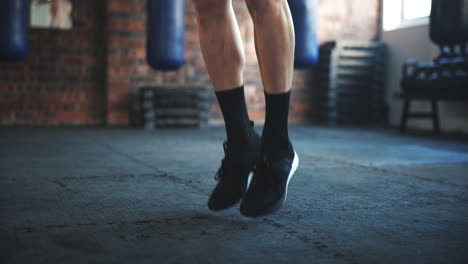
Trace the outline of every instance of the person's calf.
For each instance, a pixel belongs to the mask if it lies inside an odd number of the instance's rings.
[[[251,15],[254,22],[258,19],[260,19],[264,16],[268,16],[269,15],[273,12],[279,12],[283,9],[282,8],[285,3],[287,4],[286,0],[245,0],[246,2],[247,7]]]
[[[206,23],[212,23],[210,22],[217,19],[221,19],[228,16],[229,9],[231,6],[231,0],[192,0],[197,17],[202,27]]]

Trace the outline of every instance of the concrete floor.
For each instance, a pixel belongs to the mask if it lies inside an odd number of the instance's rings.
[[[237,207],[219,213],[209,212],[205,202],[215,183],[213,177],[222,157],[223,128],[215,128],[147,131],[136,129],[56,129],[0,128],[0,263],[381,263],[468,263],[468,142],[402,135],[395,131],[368,129],[339,129],[320,127],[292,127],[290,133],[301,161],[298,172],[291,182],[287,205],[274,215],[260,218],[248,218],[240,215]]]

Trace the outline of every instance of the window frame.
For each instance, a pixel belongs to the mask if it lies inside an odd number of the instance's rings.
[[[410,19],[405,19],[404,16],[404,1],[411,1],[409,0],[383,0],[383,6],[382,10],[383,14],[383,18],[382,29],[384,32],[398,30],[404,28],[405,28],[424,25],[429,24],[429,20],[430,12],[427,16]],[[390,15],[395,17],[395,13],[391,14],[387,11],[385,9],[385,2],[388,2],[386,1],[395,3],[397,1],[401,2],[400,3],[400,7],[398,21],[399,21],[397,25],[387,27],[385,23],[385,16],[386,16]]]

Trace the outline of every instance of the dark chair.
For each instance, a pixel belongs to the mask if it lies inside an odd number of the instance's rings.
[[[400,126],[402,133],[406,128],[406,123],[409,118],[431,118],[433,122],[433,126],[435,133],[439,134],[438,101],[443,100],[468,100],[468,51],[467,47],[468,35],[468,0],[432,0],[432,8],[430,16],[430,39],[440,47],[440,54],[430,63],[422,63],[412,60],[408,60],[403,66],[403,75],[401,81],[401,91],[394,94],[395,98],[404,100]],[[427,100],[431,102],[431,111],[427,113],[423,112],[410,112],[411,100]]]

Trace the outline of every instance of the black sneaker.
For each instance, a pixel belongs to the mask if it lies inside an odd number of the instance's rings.
[[[215,178],[218,182],[211,195],[208,201],[208,208],[212,210],[220,210],[229,208],[239,202],[241,198],[247,189],[253,174],[253,170],[260,153],[261,145],[261,139],[259,135],[252,130],[252,137],[251,141],[248,145],[240,146],[239,145],[233,146],[226,142],[223,145],[225,156],[220,167],[215,176]]]
[[[287,154],[282,156],[276,155],[270,155],[264,151],[263,151],[256,165],[252,182],[241,203],[240,207],[240,211],[243,215],[250,216],[262,216],[273,212],[282,207],[286,200],[288,185],[299,164],[299,159],[291,144]]]

